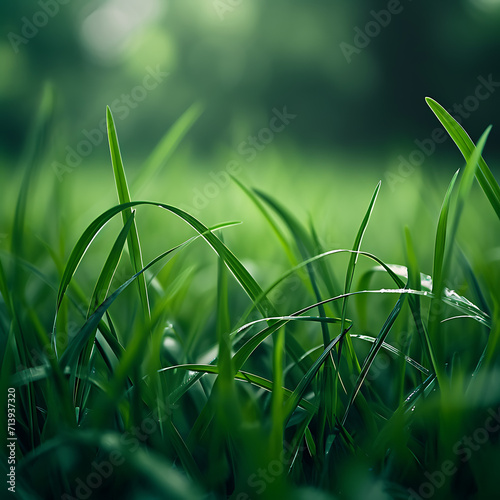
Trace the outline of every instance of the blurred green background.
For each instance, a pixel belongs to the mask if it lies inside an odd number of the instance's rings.
[[[141,83],[147,66],[158,67],[171,75],[134,110],[121,126],[123,142],[132,142],[133,149],[143,153],[151,147],[171,120],[195,100],[203,100],[208,109],[191,137],[197,148],[212,151],[216,146],[237,144],[249,133],[263,126],[272,108],[286,106],[300,118],[287,133],[287,139],[302,149],[364,149],[390,152],[397,148],[412,147],[412,140],[426,137],[434,123],[422,100],[427,94],[451,107],[473,93],[478,75],[500,81],[500,70],[498,66],[500,2],[493,0],[396,1],[399,6],[384,28],[367,27],[371,42],[347,61],[339,44],[354,42],[356,27],[364,31],[367,24],[375,19],[372,13],[388,9],[391,1],[343,2],[333,0],[252,2],[248,0],[119,0],[80,2],[49,0],[39,2],[22,0],[17,2],[1,2],[0,15],[2,31],[1,54],[2,155],[18,155],[43,81],[49,79],[57,88],[60,134],[69,141],[78,141],[81,130],[95,125],[104,115],[103,107]],[[476,135],[491,121],[500,99],[496,94],[468,117],[466,126]],[[39,15],[45,5],[49,15]]]
[[[73,224],[75,237],[93,216],[116,201],[106,138],[98,129],[108,104],[113,108],[129,180],[137,177],[141,164],[174,121],[193,103],[201,102],[205,110],[161,175],[131,196],[173,203],[190,211],[209,224],[230,219],[248,220],[256,212],[225,174],[233,165],[242,181],[274,194],[305,220],[312,213],[328,246],[349,246],[375,184],[382,178],[381,207],[373,216],[377,234],[372,250],[387,249],[387,240],[395,241],[393,258],[402,258],[401,225],[420,221],[418,230],[431,234],[443,191],[439,176],[446,182],[463,161],[452,141],[428,144],[438,123],[423,100],[430,95],[451,111],[456,104],[474,141],[498,115],[500,100],[498,55],[500,48],[500,0],[478,0],[342,2],[333,0],[256,2],[248,0],[99,0],[82,3],[66,0],[22,1],[1,3],[0,80],[0,152],[3,199],[0,234],[6,234],[17,192],[17,176],[21,175],[26,139],[46,80],[52,83],[55,93],[55,114],[39,173],[39,209],[33,215],[44,217],[59,183],[61,215]],[[497,128],[493,129],[485,153],[493,169],[500,151]],[[264,131],[277,111],[295,116],[277,133]],[[486,81],[491,88],[486,99],[474,98],[477,86]],[[77,220],[70,210],[86,208]]]

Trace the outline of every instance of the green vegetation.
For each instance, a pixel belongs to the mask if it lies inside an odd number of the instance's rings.
[[[404,261],[392,261],[399,243],[384,237],[380,220],[377,227],[387,251],[374,255],[362,244],[383,193],[379,182],[351,233],[353,245],[345,249],[326,247],[313,215],[306,224],[271,192],[252,188],[233,176],[234,185],[271,229],[259,237],[232,219],[210,226],[165,200],[142,201],[133,196],[149,178],[157,176],[180,142],[202,111],[198,104],[186,111],[145,161],[144,173],[129,187],[111,109],[107,109],[107,128],[118,203],[85,223],[88,228],[73,239],[70,199],[60,182],[55,185],[42,228],[27,217],[37,209],[38,162],[43,156],[52,110],[52,94],[46,89],[26,153],[24,176],[7,241],[11,249],[0,254],[1,395],[15,387],[16,493],[22,499],[151,498],[231,498],[238,500],[261,498],[495,498],[498,492],[494,472],[499,465],[500,397],[496,383],[499,372],[500,326],[497,219],[500,215],[500,188],[482,156],[490,127],[475,146],[459,124],[434,100],[426,101],[463,154],[467,165],[452,177],[439,212],[434,212],[435,234],[433,241],[412,226],[398,228],[405,253]],[[245,264],[228,242],[236,230],[250,247],[247,255],[262,248],[277,264],[259,270]],[[491,246],[478,255],[467,242],[479,227],[489,233]],[[486,198],[485,213],[473,212],[470,201],[475,177]],[[152,234],[163,249],[155,258],[146,258]],[[7,414],[0,414],[1,443],[8,442]],[[345,218],[351,226],[357,207],[344,206]],[[388,208],[383,224],[389,226],[397,206]],[[186,229],[177,230],[179,220],[192,232],[183,240]],[[101,177],[87,183],[89,194]],[[85,206],[77,214],[86,217]]]

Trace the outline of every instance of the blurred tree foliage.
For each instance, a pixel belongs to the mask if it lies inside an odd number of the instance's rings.
[[[44,80],[52,80],[58,96],[57,131],[62,145],[75,140],[83,130],[98,125],[106,105],[129,94],[143,79],[149,66],[169,73],[169,77],[143,100],[129,105],[133,120],[124,120],[119,129],[124,142],[134,136],[134,149],[148,149],[175,118],[194,101],[202,100],[208,109],[192,133],[193,143],[204,150],[220,144],[234,145],[266,124],[272,108],[285,106],[299,117],[287,136],[303,148],[377,148],[427,138],[436,125],[423,100],[428,94],[449,107],[474,94],[479,75],[500,82],[498,55],[500,48],[500,0],[387,1],[285,0],[260,1],[240,0],[95,0],[83,3],[69,0],[16,1],[0,2],[0,103],[2,111],[0,153],[8,157],[18,156]],[[495,92],[467,117],[467,129],[478,136],[485,124],[493,121],[500,104],[500,91]],[[341,48],[342,42],[357,48],[348,62]],[[389,19],[382,14],[390,7],[400,11]],[[489,148],[499,147],[500,141],[490,140]]]

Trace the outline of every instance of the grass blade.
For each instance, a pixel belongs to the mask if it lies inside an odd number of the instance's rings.
[[[129,232],[134,221],[135,211],[132,211],[126,223],[122,229],[111,250],[104,265],[97,281],[89,303],[89,309],[87,315],[87,317],[91,315],[102,301],[106,298],[114,275],[116,271],[123,252],[123,248],[127,239]]]
[[[327,347],[314,363],[300,382],[290,397],[285,405],[284,412],[284,417],[285,427],[294,411],[298,408],[299,402],[302,398],[305,391],[322,365],[328,357],[331,351],[343,337],[347,332],[346,330],[331,341]]]
[[[129,203],[131,200],[122,160],[120,150],[118,139],[114,122],[110,108],[107,106],[107,121],[108,137],[112,164],[119,203],[124,204]],[[127,242],[133,269],[137,273],[144,267],[143,262],[141,248],[136,224],[133,219],[131,228],[128,233]],[[150,319],[150,310],[145,275],[141,274],[138,280],[139,293],[142,306],[144,319],[149,323]],[[122,216],[124,227],[133,213],[130,207],[123,210]]]
[[[418,335],[426,357],[431,365],[434,373],[436,372],[436,360],[432,348],[427,329],[422,318],[421,309],[420,296],[416,295],[410,295],[409,300],[409,304],[416,327]],[[405,226],[405,231],[406,249],[408,265],[407,273],[408,279],[408,288],[420,291],[422,288],[422,276],[419,270],[416,256],[409,228]]]
[[[432,277],[433,291],[435,294],[436,289],[441,286],[443,275],[443,267],[445,255],[446,239],[446,235],[448,223],[448,216],[451,199],[451,194],[459,172],[457,169],[449,185],[440,211],[435,241],[435,246]]]
[[[466,132],[456,120],[439,104],[433,99],[426,97],[426,102],[439,120],[443,125],[461,152],[467,162],[468,162],[475,148],[474,144]],[[476,174],[479,183],[484,192],[497,215],[500,219],[500,187],[486,163],[480,154],[478,162],[479,168]]]
[[[343,417],[341,425],[344,427],[350,410],[359,392],[369,370],[375,358],[400,312],[406,296],[406,294],[402,294],[384,324],[377,338],[377,340],[373,345],[368,354],[364,362],[348,404]]]
[[[185,246],[192,241],[192,238],[161,254],[150,262],[142,269],[125,282],[102,303],[87,320],[66,349],[60,359],[60,363],[63,368],[67,365],[72,365],[74,360],[86,343],[99,324],[102,317],[111,305],[116,299],[131,283],[148,269],[161,260],[175,251]],[[126,350],[123,355],[126,356],[127,352]]]
[[[469,156],[458,190],[456,206],[453,223],[451,227],[451,233],[450,242],[454,242],[456,233],[458,229],[459,221],[467,199],[471,190],[475,174],[477,177],[478,167],[480,164],[481,155],[492,127],[490,125],[482,135],[479,140],[477,145],[473,150],[471,155]]]
[[[193,103],[177,120],[168,130],[146,160],[132,186],[135,193],[139,193],[147,182],[151,182],[161,168],[163,168],[175,151],[182,140],[199,118],[203,112],[203,106],[199,103]]]
[[[253,190],[247,187],[235,177],[231,176],[232,179],[255,205],[262,214],[273,230],[285,251],[288,259],[294,266],[297,262],[293,252],[283,232],[271,216],[268,211]]]
[[[234,379],[242,382],[246,382],[272,393],[275,381],[271,381],[263,377],[243,370],[238,370],[234,376]],[[160,372],[166,372],[172,370],[178,369],[209,374],[221,375],[220,367],[218,365],[202,364],[183,364],[166,367],[160,370]],[[311,403],[305,399],[301,399],[298,405],[312,414],[314,414],[318,409]],[[292,390],[282,387],[283,392],[285,396],[285,401],[292,395]]]
[[[438,306],[444,290],[444,280],[451,265],[451,250],[444,256],[444,250],[446,234],[448,205],[449,205],[449,194],[456,178],[456,173],[446,195],[439,221],[436,239],[436,249],[434,271],[438,276],[437,281],[433,276],[433,299],[430,307],[428,324],[429,338],[434,348],[436,359],[435,369],[438,380],[442,389],[447,386],[444,382],[445,376],[442,367],[444,363],[445,349],[442,337],[438,335],[440,323],[443,315]],[[447,244],[450,250],[454,243],[459,224],[460,218],[471,189],[481,155],[491,128],[490,125],[483,134],[469,157],[459,185],[455,211]]]
[[[363,237],[365,233],[382,183],[379,180],[371,199],[369,205],[359,229],[357,233],[353,247],[353,252],[350,258],[346,274],[344,290],[344,294],[348,294],[350,292],[356,265],[359,256],[358,252],[360,249]],[[358,361],[349,338],[347,336],[347,343],[349,350],[351,360],[358,369],[360,369]],[[342,320],[341,327],[341,331],[343,331],[345,326],[345,320],[347,312],[347,304],[348,302],[347,297],[343,301],[341,315]]]

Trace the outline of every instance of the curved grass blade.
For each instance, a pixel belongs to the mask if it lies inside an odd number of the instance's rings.
[[[74,361],[92,334],[96,329],[102,317],[107,310],[116,299],[131,283],[148,269],[161,260],[175,251],[187,245],[193,239],[191,239],[161,254],[149,263],[145,267],[135,274],[123,284],[104,301],[87,320],[66,349],[60,359],[61,366],[72,365]],[[128,351],[125,351],[125,356]]]
[[[440,218],[436,240],[436,250],[435,267],[434,271],[438,274],[438,282],[434,279],[432,291],[434,296],[429,312],[428,327],[429,337],[433,345],[436,352],[436,372],[440,385],[444,384],[445,375],[441,368],[445,350],[442,336],[438,335],[439,326],[443,316],[434,305],[443,299],[441,299],[444,289],[444,279],[451,265],[451,249],[444,258],[444,249],[446,234],[448,203],[449,205],[449,193],[454,183],[453,179],[446,196],[442,211],[446,212],[444,216]],[[459,184],[455,211],[447,244],[450,249],[453,247],[461,216],[472,186],[481,154],[491,129],[490,125],[482,135],[477,145],[470,156]]]
[[[447,288],[444,288],[441,300],[448,305],[472,317],[477,321],[486,326],[491,327],[492,321],[490,316],[473,303],[466,298]],[[421,296],[425,296],[430,298],[434,297],[432,291],[432,280],[430,276],[421,273],[421,288],[424,290],[410,290],[410,295]],[[391,269],[393,274],[406,278],[408,277],[408,271],[405,266],[395,265],[388,265]],[[386,271],[385,267],[375,267],[372,271]]]
[[[399,288],[403,288],[405,284],[392,269],[398,266],[395,266],[386,264],[376,256],[370,253],[362,251],[357,251],[345,249],[338,249],[336,250],[331,250],[307,259],[286,271],[273,283],[264,290],[262,297],[268,296],[273,289],[298,270],[301,269],[309,264],[328,256],[343,253],[355,253],[361,256],[364,256],[376,262],[382,267],[379,269],[387,272]],[[244,321],[250,314],[256,306],[255,302],[248,309],[242,317],[240,321]],[[256,302],[260,300],[259,296]]]
[[[57,293],[56,312],[59,308],[69,285],[80,263],[91,244],[94,239],[107,223],[115,216],[128,208],[143,205],[155,206],[168,210],[182,218],[182,214],[187,214],[181,210],[170,206],[152,202],[144,201],[131,202],[113,207],[100,215],[88,226],[75,245],[66,264]],[[234,225],[239,223],[232,222],[215,226],[210,229],[206,228],[205,231],[213,231]]]
[[[234,336],[240,334],[241,332],[259,322],[272,322],[272,325],[259,332],[247,341],[233,357],[234,369],[240,369],[243,364],[257,347],[270,335],[283,326],[283,322],[292,320],[321,321],[340,322],[339,318],[300,317],[300,315],[308,311],[317,307],[319,303],[315,303],[295,312],[292,316],[284,317],[277,317],[265,318],[251,322],[241,327],[230,335]],[[462,297],[451,292],[462,300],[456,301],[452,300],[453,295],[443,298],[444,302],[459,310],[464,312],[469,311],[471,316],[477,321],[489,326],[489,317],[485,318],[483,313],[472,304]],[[397,289],[363,290],[349,293],[348,296],[357,296],[363,294],[411,294],[431,298],[433,297],[431,291],[423,291],[399,288]],[[170,395],[173,404],[180,398],[200,379],[202,375],[197,374],[190,377],[183,383],[174,389]],[[320,302],[323,304],[344,298],[344,294],[324,300]],[[389,269],[391,276],[395,274]]]
[[[428,105],[445,128],[450,136],[458,147],[467,162],[468,162],[475,148],[474,144],[466,132],[456,120],[439,104],[433,99],[426,97],[426,101]],[[478,163],[480,167],[476,173],[477,179],[480,185],[497,215],[500,219],[500,187],[483,158],[479,155]]]
[[[91,297],[87,317],[91,315],[101,302],[105,299],[108,294],[111,283],[116,271],[123,252],[123,249],[135,217],[135,211],[132,211],[129,217],[121,231],[112,248],[103,267]]]
[[[284,222],[290,231],[299,250],[302,259],[308,259],[313,255],[316,245],[315,241],[293,215],[280,204],[269,196],[257,190],[254,190],[257,196],[265,201],[278,215]],[[332,361],[325,366],[326,373],[322,374],[322,385],[324,397],[321,398],[319,423],[320,435],[324,433],[327,417],[335,413],[335,408],[337,396],[337,385],[334,381],[335,373],[343,386],[343,384],[334,360],[332,355],[329,360]],[[308,263],[306,267],[311,288],[317,302],[321,302],[321,294],[318,285],[315,270],[312,263]],[[326,348],[330,341],[330,334],[327,323],[321,323],[321,328],[323,340],[324,348]],[[265,214],[267,219],[272,221],[271,215],[266,215],[267,212],[262,205],[259,200],[252,196],[257,205]],[[324,305],[318,305],[318,312],[321,317],[327,317]],[[274,342],[278,342],[283,333],[280,332]],[[281,414],[281,410],[277,410],[277,403],[273,407],[276,412]],[[274,418],[274,427],[277,428],[277,422],[278,418]],[[275,352],[275,364],[280,353]],[[326,283],[329,277],[327,273],[323,281]],[[325,389],[327,383],[332,386],[327,389]],[[293,265],[296,260],[291,260]]]
[[[492,126],[489,126],[481,136],[476,146],[469,157],[461,180],[459,185],[453,223],[451,227],[451,232],[450,241],[454,242],[460,219],[467,199],[471,190],[474,178],[477,175],[480,159]]]
[[[298,312],[294,316],[265,318],[250,322],[232,333],[232,337],[236,336],[258,323],[265,322],[271,325],[263,329],[248,340],[233,356],[233,375],[240,370],[246,361],[262,342],[280,328],[290,321],[312,321],[336,323],[340,322],[340,318],[306,317],[300,315],[318,306],[314,304]],[[175,403],[182,396],[201,378],[202,374],[198,374],[188,378],[184,383],[174,389],[170,395],[171,400]],[[216,363],[217,358],[211,362]]]
[[[110,285],[119,263],[127,237],[134,219],[135,212],[133,210],[126,223],[120,232],[107,258],[94,289],[92,296],[90,300],[87,315],[87,320],[108,294]],[[92,370],[92,364],[88,365],[91,358],[94,345],[95,331],[89,337],[86,345],[82,351],[77,365],[78,369],[72,374],[71,386],[75,385],[75,399],[79,408],[83,408],[89,388],[88,378]],[[74,381],[77,370],[80,374],[79,379]],[[98,327],[101,325],[102,321],[100,321]]]
[[[238,370],[234,377],[236,380],[250,383],[269,392],[273,392],[273,386],[275,382],[255,374],[242,370]],[[202,364],[183,364],[166,367],[160,370],[160,372],[164,372],[176,369],[180,369],[195,372],[210,374],[220,375],[220,369],[218,365]],[[313,414],[317,411],[317,408],[311,403],[305,399],[301,399],[299,406]],[[285,387],[281,387],[287,399],[293,392]]]
[[[81,350],[96,327],[101,325],[100,320],[103,315],[118,296],[133,281],[141,274],[168,255],[188,245],[196,239],[204,235],[199,234],[161,254],[123,284],[98,307],[82,327],[59,360],[62,366],[70,363]],[[81,252],[85,252],[88,247],[78,242],[75,248],[77,255],[70,259],[64,273],[70,280],[82,258]],[[118,355],[117,351],[123,356],[126,352],[113,337],[114,336],[104,328],[105,337],[106,341],[114,348],[115,355]],[[93,240],[92,234],[96,231],[96,226],[94,223],[98,220],[102,223],[102,216],[100,216],[89,227],[81,238],[84,242]],[[107,211],[107,215],[103,220],[109,220],[109,214],[115,215],[121,211],[116,208],[123,207],[119,206]],[[234,223],[226,223],[207,230],[208,231],[219,229],[229,226],[234,225]],[[125,205],[133,205],[142,202],[133,202]],[[148,201],[141,204],[150,204]],[[67,288],[69,281],[64,285]],[[85,233],[90,229],[89,235]]]

